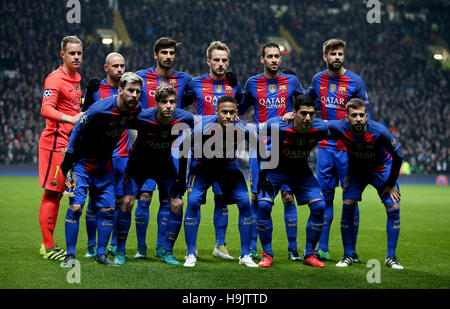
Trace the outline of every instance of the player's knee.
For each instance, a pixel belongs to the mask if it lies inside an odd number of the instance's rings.
[[[282,191],[281,194],[282,201],[284,205],[293,205],[294,203],[294,197],[292,193],[288,191]]]
[[[314,200],[309,203],[309,206],[311,214],[316,215],[323,215],[325,208],[326,205],[324,200],[318,199],[320,200]]]
[[[135,197],[133,196],[127,195],[128,196],[124,196],[122,199],[121,207],[120,207],[122,211],[127,212],[131,211],[133,207],[135,201]]]
[[[69,208],[74,212],[80,212],[81,214],[83,206],[79,204],[72,204],[68,206],[70,207]]]
[[[262,219],[266,219],[271,216],[270,215],[272,210],[273,205],[273,201],[270,201],[266,199],[260,199],[258,202],[258,217]]]
[[[183,200],[181,199],[171,199],[170,202],[170,210],[174,213],[182,213],[183,211]]]
[[[147,192],[142,192],[139,197],[140,200],[150,201],[152,198],[152,192],[146,191]]]
[[[399,204],[395,204],[393,205],[385,205],[385,209],[388,210],[392,210],[399,209],[400,205],[399,207]]]
[[[356,207],[357,201],[355,200],[344,199],[343,202],[345,204],[354,208]]]

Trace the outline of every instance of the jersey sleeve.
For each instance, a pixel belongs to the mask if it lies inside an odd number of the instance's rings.
[[[386,182],[386,186],[394,186],[397,179],[399,175],[401,166],[403,159],[403,155],[401,151],[400,147],[398,143],[388,130],[387,128],[383,127],[380,137],[381,144],[392,157],[392,164],[389,176]]]
[[[192,105],[195,99],[195,95],[194,88],[195,80],[191,78],[188,83],[182,96],[181,104],[181,108],[184,108],[190,105]]]
[[[358,77],[357,81],[357,85],[354,96],[364,101],[366,107],[366,111],[368,115],[368,119],[372,119],[370,108],[368,95],[366,86],[362,78]]]
[[[248,109],[252,104],[253,106],[253,100],[251,92],[251,80],[249,79],[246,83],[244,89],[243,95],[240,101],[238,108],[238,114],[241,115],[245,114]]]
[[[41,110],[41,114],[44,118],[58,122],[60,122],[63,113],[57,110],[58,99],[60,95],[60,91],[61,85],[58,78],[54,76],[48,76],[44,84],[44,89]]]
[[[84,131],[86,131],[92,124],[96,114],[97,114],[97,110],[94,105],[93,107],[87,110],[81,117],[74,127],[71,132],[70,139],[67,148],[67,152],[70,153],[75,154],[77,149],[77,145]]]

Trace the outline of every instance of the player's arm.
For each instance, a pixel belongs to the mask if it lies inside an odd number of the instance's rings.
[[[243,94],[238,106],[238,115],[244,115],[247,111],[250,106],[253,105],[253,98],[251,92],[250,80],[248,80],[245,85]]]
[[[357,81],[357,87],[355,91],[355,96],[360,99],[364,101],[366,110],[366,112],[368,115],[368,119],[370,120],[372,119],[369,101],[367,90],[366,86],[364,82],[361,78],[358,78]]]
[[[96,101],[94,97],[95,91],[96,93],[99,89],[100,83],[100,79],[94,77],[90,79],[89,79],[86,86],[86,90],[84,99],[83,103],[81,107],[81,111],[85,111]]]
[[[324,139],[337,140],[343,140],[344,138],[344,133],[343,135],[344,130],[343,128],[344,122],[348,122],[347,121],[346,119],[336,120],[332,120],[324,121],[320,119],[316,118],[315,121],[321,121],[327,129],[327,137]]]
[[[42,101],[41,112],[42,117],[56,122],[65,123],[76,124],[79,119],[83,113],[81,112],[74,116],[68,115],[63,113],[57,109],[59,96],[60,96],[60,92],[59,88],[55,82],[55,81],[47,79],[44,86],[44,92]]]
[[[188,106],[193,104],[195,100],[195,93],[194,89],[195,83],[194,79],[191,79],[187,85],[185,90],[182,96],[181,105],[180,107],[182,108],[186,108]]]
[[[386,128],[380,138],[382,143],[382,145],[391,156],[392,158],[392,163],[389,176],[385,183],[383,193],[389,193],[394,202],[400,202],[400,193],[396,186],[396,182],[398,178],[403,160],[403,155],[397,141],[395,139]]]

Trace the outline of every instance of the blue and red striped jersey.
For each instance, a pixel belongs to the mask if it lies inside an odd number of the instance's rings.
[[[123,133],[136,118],[141,110],[140,104],[128,111],[120,111],[117,105],[117,100],[118,96],[112,96],[96,102],[84,113],[73,129],[71,135],[67,149],[67,152],[74,154],[78,160],[82,160],[85,165],[85,172],[96,170],[112,170],[112,155]]]
[[[221,96],[228,95],[235,97],[242,97],[242,90],[239,81],[233,88],[226,77],[220,81],[213,80],[208,72],[191,80],[186,91],[186,96],[195,98],[194,102],[196,114],[205,116],[210,115],[215,115],[215,111],[217,106],[217,101]]]
[[[280,72],[279,78],[273,79],[269,79],[264,76],[264,73],[250,77],[247,81],[244,90],[244,94],[239,105],[239,114],[243,115],[252,104],[255,109],[254,120],[256,124],[261,123],[275,117],[282,116],[287,112],[292,112],[293,102],[295,96],[304,92],[300,82],[295,75],[287,74]]]
[[[129,130],[125,130],[122,135],[113,154],[113,157],[128,157],[128,152],[131,147],[130,136]],[[104,78],[100,83],[98,91],[94,92],[93,95],[94,102],[110,97],[114,95],[118,95],[118,88],[112,87],[107,83]]]
[[[341,140],[347,148],[349,163],[349,169],[350,173],[367,174],[375,171],[384,173],[386,165],[392,164],[390,180],[394,183],[398,176],[403,156],[399,145],[386,127],[380,123],[370,120],[367,121],[366,130],[363,134],[357,135],[352,132],[351,127],[346,119],[327,121],[330,136],[329,138]]]
[[[191,77],[188,73],[172,70],[170,77],[166,77],[159,75],[156,71],[156,66],[152,66],[152,67],[145,69],[137,71],[136,74],[143,78],[144,82],[142,89],[140,100],[143,109],[154,107],[156,106],[155,98],[154,97],[157,87],[163,83],[166,83],[174,87],[177,91],[178,102],[177,107],[180,108],[182,99],[186,88],[188,84],[192,79],[192,75]]]
[[[370,119],[371,117],[367,92],[365,84],[361,77],[349,70],[339,77],[333,77],[329,75],[327,70],[315,74],[310,87],[307,92],[316,102],[316,110],[319,111],[323,120],[339,120],[346,117],[346,105],[349,100],[353,98],[361,98],[366,104],[366,110]],[[319,147],[324,148],[330,147],[339,150],[346,150],[341,141],[325,140],[320,142]]]
[[[324,121],[318,119],[314,119],[309,130],[305,133],[301,134],[296,131],[294,126],[294,122],[287,124],[281,117],[275,117],[260,125],[259,132],[261,137],[266,136],[271,137],[270,152],[271,158],[272,160],[277,159],[279,163],[276,169],[281,170],[289,174],[298,172],[309,168],[308,161],[308,156],[319,141],[328,137],[328,129]],[[272,134],[278,130],[278,137],[276,137]],[[276,149],[274,143],[277,143]],[[274,156],[278,156],[278,158],[274,158]]]

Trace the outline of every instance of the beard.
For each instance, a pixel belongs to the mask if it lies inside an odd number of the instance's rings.
[[[327,66],[328,70],[334,71],[338,71],[342,68],[343,64],[342,62],[333,62],[331,63],[327,63]]]

